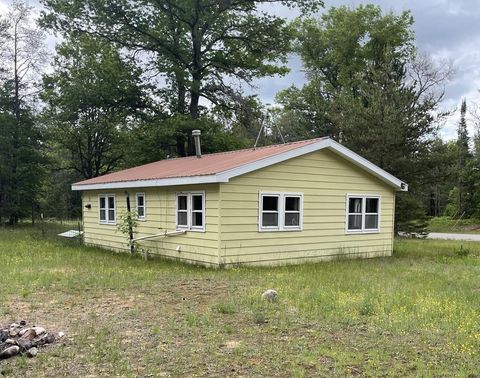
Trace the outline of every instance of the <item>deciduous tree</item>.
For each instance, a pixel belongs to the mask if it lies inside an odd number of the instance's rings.
[[[125,152],[126,138],[134,138],[132,133],[127,134],[129,127],[136,122],[135,116],[140,114],[148,104],[140,78],[141,71],[123,59],[115,46],[87,36],[73,36],[59,45],[53,66],[54,72],[44,77],[44,90],[41,96],[47,105],[44,114],[44,120],[48,124],[52,142],[61,149],[68,151],[66,166],[61,167],[75,170],[81,178],[87,179],[111,172],[120,165]]]
[[[227,1],[209,0],[148,0],[144,1],[114,0],[75,0],[66,2],[62,0],[42,0],[46,10],[42,16],[42,25],[62,33],[76,32],[102,38],[107,41],[119,44],[133,54],[147,53],[151,68],[165,77],[167,87],[165,93],[172,113],[188,115],[192,121],[201,117],[202,101],[229,108],[238,96],[235,82],[251,83],[254,78],[284,74],[288,71],[285,63],[290,47],[291,29],[285,19],[260,10],[258,6],[267,3],[282,3],[291,7],[298,6],[307,12],[323,4],[318,0],[275,1],[271,0],[231,0]],[[177,153],[184,156],[193,150],[190,135],[193,125],[177,133]]]

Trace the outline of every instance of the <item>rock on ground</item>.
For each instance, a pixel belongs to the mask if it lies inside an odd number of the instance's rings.
[[[15,345],[8,347],[0,352],[0,360],[5,359],[12,357],[16,355],[20,352],[20,347],[16,345]]]
[[[38,353],[38,348],[34,347],[31,348],[26,352],[26,356],[31,358],[36,356]]]
[[[262,295],[262,299],[270,301],[276,301],[278,296],[278,292],[272,289],[267,289]]]
[[[0,328],[0,360],[9,358],[19,354],[34,358],[38,353],[38,347],[55,342],[57,337],[56,334],[47,332],[45,328],[36,326],[30,327],[26,327],[26,322],[21,320],[20,324],[14,323],[5,328]],[[64,336],[63,331],[58,334],[59,338]]]

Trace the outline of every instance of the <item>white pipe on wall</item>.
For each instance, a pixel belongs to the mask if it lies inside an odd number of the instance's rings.
[[[165,231],[162,233],[154,235],[150,235],[137,238],[134,238],[133,241],[136,241],[150,239],[158,237],[164,237],[173,236],[186,233],[186,230],[179,230],[177,231],[171,231],[169,232]]]

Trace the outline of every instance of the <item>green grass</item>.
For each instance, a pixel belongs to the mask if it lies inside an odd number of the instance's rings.
[[[434,217],[429,220],[427,228],[429,232],[433,232],[460,233],[465,233],[480,234],[480,219],[463,219],[459,220],[453,219],[449,217]]]
[[[55,239],[51,235],[60,230],[50,225],[44,238],[38,229],[23,227],[14,231],[0,229],[0,326],[20,319],[68,334],[60,343],[42,349],[36,359],[17,358],[0,362],[0,371],[9,376],[203,376],[359,376],[466,376],[480,372],[480,243],[426,240],[397,240],[393,257],[364,260],[349,260],[273,268],[236,268],[228,270],[214,270],[155,259],[144,262],[142,257],[119,254]],[[260,300],[261,293],[269,287],[279,291],[279,299],[274,304]]]

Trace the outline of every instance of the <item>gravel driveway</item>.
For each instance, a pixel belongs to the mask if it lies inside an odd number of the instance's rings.
[[[443,239],[456,240],[475,241],[480,242],[480,234],[467,234],[445,233],[429,233],[427,237],[427,239]]]

